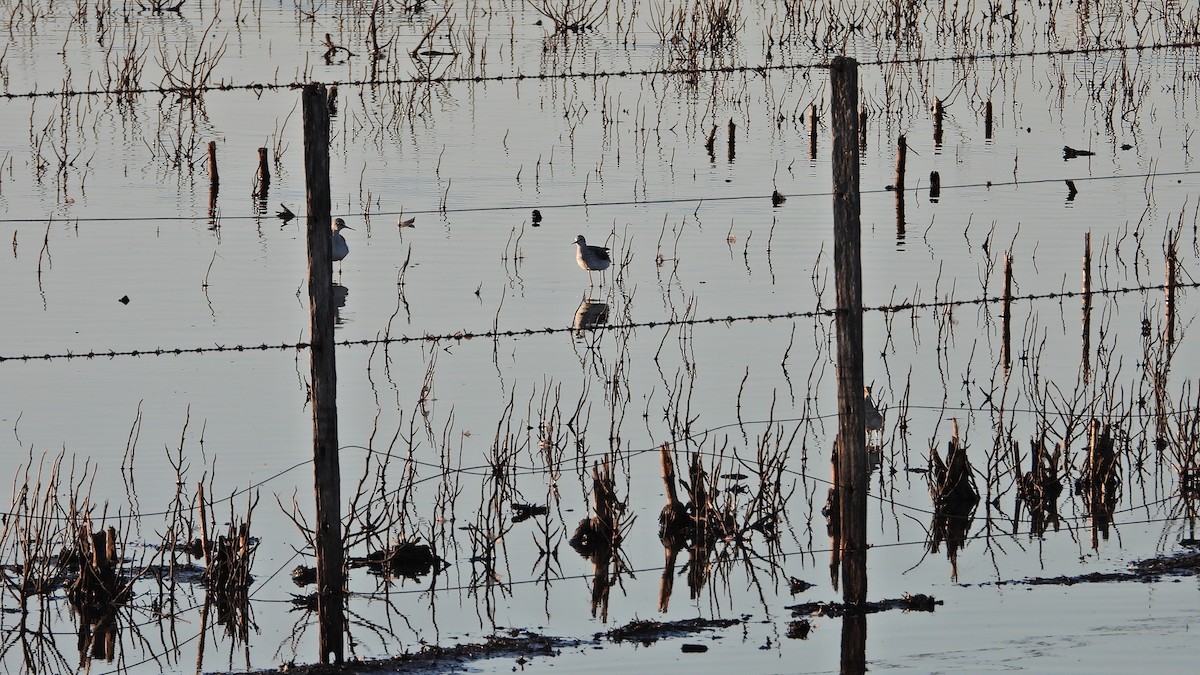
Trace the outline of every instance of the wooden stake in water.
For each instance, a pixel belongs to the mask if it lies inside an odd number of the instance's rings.
[[[991,140],[993,136],[993,105],[990,99],[985,103],[985,118],[984,122],[985,132],[985,139]]]
[[[1082,367],[1084,382],[1088,381],[1090,374],[1090,316],[1092,308],[1091,273],[1091,243],[1090,232],[1086,232],[1084,242],[1082,304]]]
[[[817,106],[817,102],[813,102],[810,106],[810,158],[814,160],[817,156],[817,144],[819,117]]]
[[[940,200],[940,174],[937,170],[930,173],[930,180],[929,197],[930,201],[935,203]]]
[[[1011,364],[1011,311],[1012,289],[1012,258],[1011,253],[1006,253],[1004,261],[1004,284],[1002,304],[1002,354],[1004,369],[1007,373]]]
[[[906,229],[905,220],[904,198],[907,148],[905,135],[901,134],[898,139],[897,162],[896,167],[894,187],[896,195],[896,225],[898,238],[903,238]]]
[[[1166,308],[1164,340],[1169,345],[1173,344],[1174,338],[1174,324],[1175,314],[1174,310],[1177,279],[1177,269],[1176,243],[1173,237],[1168,242],[1168,246],[1166,262]]]
[[[255,196],[265,201],[268,197],[268,194],[271,181],[268,154],[268,149],[264,147],[258,149],[259,160],[258,167]]]
[[[933,111],[933,138],[935,146],[941,146],[943,138],[943,120],[944,106],[941,99],[935,99]]]
[[[859,141],[860,153],[865,152],[867,145],[867,131],[868,113],[866,107],[861,107],[859,114]]]
[[[325,86],[310,83],[303,90],[304,152],[306,180],[307,234],[311,338],[311,364],[316,517],[315,540],[317,559],[317,589],[320,662],[342,663],[344,659],[343,567],[344,557],[341,538],[340,491],[336,395],[336,369],[334,347],[334,307],[332,276],[332,246],[330,210],[329,116]]]
[[[833,172],[834,260],[837,307],[835,318],[837,330],[837,369],[839,428],[837,443],[837,488],[844,603],[860,607],[865,602],[867,591],[867,504],[868,470],[863,413],[862,276],[860,242],[861,233],[859,179],[857,61],[838,56],[831,63],[832,103],[831,107]]]
[[[208,169],[210,177],[209,210],[210,225],[215,226],[216,210],[217,200],[219,189],[219,177],[217,159],[216,142],[211,140],[208,144]]]
[[[736,153],[736,125],[731,117],[728,123],[727,154],[727,160],[730,164],[734,161]]]
[[[217,149],[216,141],[210,141],[208,144],[208,169],[210,177],[210,191],[213,195],[219,190],[219,177],[217,159]]]

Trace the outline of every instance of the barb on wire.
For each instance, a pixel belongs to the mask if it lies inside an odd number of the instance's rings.
[[[95,350],[34,355],[0,355],[0,363],[12,361],[41,361],[177,355],[240,352],[304,350],[311,346],[306,342],[247,345],[217,345],[209,347],[136,349],[128,350]],[[417,342],[432,343],[488,338],[493,339],[571,333],[578,330],[572,326],[468,332],[460,331],[450,334],[393,337],[338,341],[336,345],[342,347],[391,345]],[[614,331],[648,328],[779,320],[784,319],[827,317],[835,315],[833,309],[815,310],[735,316],[631,322],[598,326],[588,329],[596,331]],[[921,302],[910,302],[862,308],[864,312],[894,313],[922,309],[940,309],[1003,302],[1002,296],[984,296],[978,298]],[[1055,300],[1087,296],[1102,296],[1166,290],[1166,284],[1081,291],[1069,291],[1011,296],[1013,301]],[[1176,288],[1200,288],[1200,282],[1175,283]]]

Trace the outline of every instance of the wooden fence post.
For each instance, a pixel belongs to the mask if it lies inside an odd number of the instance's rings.
[[[839,428],[837,443],[837,482],[844,603],[862,607],[867,591],[866,541],[868,466],[865,447],[861,279],[858,104],[857,62],[852,58],[836,57],[831,64],[832,103],[831,107],[833,171],[834,259],[837,310],[835,316],[837,331],[837,369]]]
[[[340,472],[338,447],[332,270],[332,243],[330,218],[329,151],[329,117],[325,87],[318,84],[307,84],[303,91],[304,154],[306,176],[307,236],[311,337],[311,361],[316,521],[317,584],[320,661],[342,663],[344,659],[343,640],[344,627],[343,594],[344,583],[340,504]]]

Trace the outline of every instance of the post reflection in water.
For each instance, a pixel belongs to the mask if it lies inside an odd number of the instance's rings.
[[[867,633],[867,614],[862,611],[848,611],[842,618],[841,651],[841,665],[840,672],[844,675],[866,673],[866,653],[865,649]]]

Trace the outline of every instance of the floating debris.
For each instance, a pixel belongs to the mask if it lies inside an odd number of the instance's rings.
[[[513,523],[517,523],[522,522],[534,516],[546,515],[548,512],[548,507],[540,505],[512,503],[511,508],[514,513]]]
[[[803,592],[815,586],[815,584],[809,583],[796,577],[789,577],[788,581],[789,583],[789,591],[792,596]]]
[[[601,635],[615,642],[636,642],[647,645],[666,637],[679,637],[717,628],[726,628],[742,623],[742,619],[709,619],[697,618],[668,622],[662,622],[650,620],[635,620],[623,626],[613,629]]]
[[[787,628],[786,637],[790,639],[807,639],[813,627],[811,623],[808,619],[802,619],[788,622]]]
[[[413,579],[433,573],[439,572],[447,565],[433,551],[430,546],[412,541],[400,541],[383,550],[371,552],[366,557],[352,557],[347,560],[349,568],[366,567],[374,574],[409,578]]]
[[[300,565],[293,569],[291,576],[293,583],[299,586],[304,586],[316,583],[317,579],[317,570],[313,567]]]
[[[902,598],[863,603],[862,607],[853,607],[837,602],[811,602],[785,607],[796,616],[818,616],[839,617],[853,611],[868,614],[897,609],[907,612],[912,611],[933,612],[938,605],[945,603],[925,594],[906,594]]]

